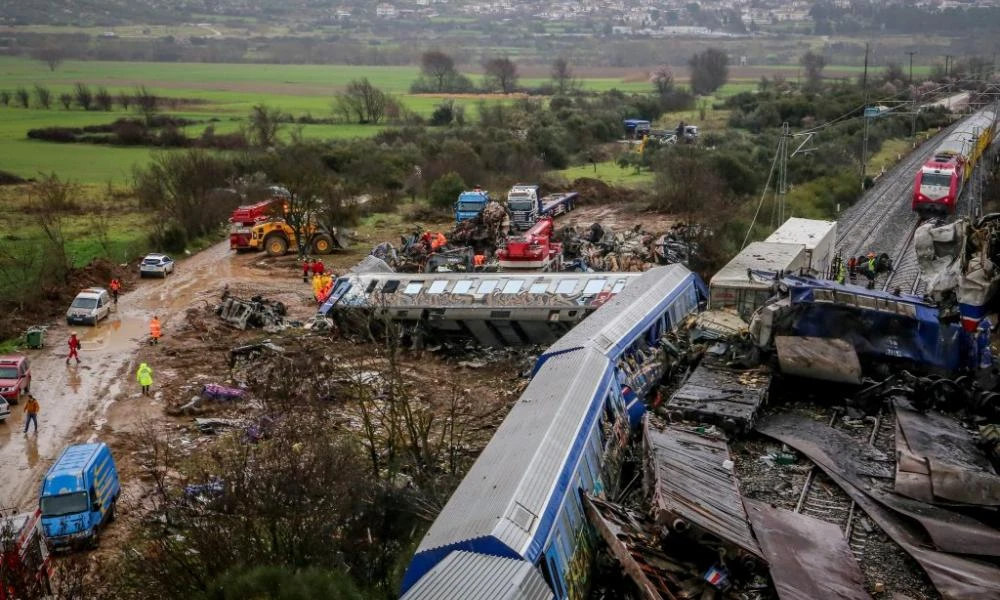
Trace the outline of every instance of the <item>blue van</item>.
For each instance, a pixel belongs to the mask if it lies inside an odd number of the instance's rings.
[[[98,528],[114,518],[115,505],[120,493],[120,485],[117,469],[108,446],[104,443],[76,444],[66,448],[46,474],[41,486],[40,501],[43,531],[52,548],[96,543]]]

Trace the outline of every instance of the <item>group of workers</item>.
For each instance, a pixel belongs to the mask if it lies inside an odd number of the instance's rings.
[[[879,262],[878,255],[874,252],[870,252],[866,255],[858,257],[851,257],[844,261],[837,256],[835,270],[835,280],[842,285],[848,281],[854,283],[858,274],[860,274],[868,280],[867,289],[874,289],[875,282],[880,271],[891,269],[891,267],[885,267]]]
[[[333,288],[334,278],[333,274],[327,271],[323,262],[319,259],[313,260],[307,257],[303,261],[302,270],[303,282],[309,282],[311,277],[311,281],[314,297],[319,304],[326,300]]]

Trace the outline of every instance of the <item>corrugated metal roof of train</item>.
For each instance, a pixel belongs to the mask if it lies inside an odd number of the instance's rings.
[[[531,563],[519,560],[461,551],[457,551],[450,554],[410,588],[401,600],[468,600],[479,599],[502,600],[552,600],[553,594],[544,580]]]

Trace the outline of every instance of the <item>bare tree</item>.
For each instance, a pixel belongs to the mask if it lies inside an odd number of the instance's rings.
[[[94,96],[94,102],[97,109],[104,111],[111,111],[113,106],[113,97],[105,87],[102,86],[97,88],[97,90]]]
[[[566,58],[560,56],[553,62],[551,72],[551,79],[558,94],[566,94],[571,92],[577,88],[578,84],[569,62]]]
[[[69,110],[73,103],[73,98],[72,94],[65,92],[59,95],[59,101],[64,107],[64,109]]]
[[[483,65],[485,73],[484,78],[484,87],[490,90],[500,89],[505,94],[511,93],[516,87],[518,79],[517,65],[507,57],[498,57],[487,60]]]
[[[133,99],[132,95],[125,91],[120,91],[117,97],[117,101],[123,110],[127,111],[132,103]]]
[[[45,177],[31,187],[30,194],[32,209],[36,219],[36,223],[42,232],[45,246],[44,258],[45,262],[45,273],[54,279],[49,283],[65,284],[72,265],[67,249],[67,240],[64,230],[64,221],[67,213],[75,208],[79,190],[78,186],[68,181],[61,181],[54,173]]]
[[[159,109],[159,98],[143,85],[135,87],[134,99],[137,109],[149,125]]]
[[[18,104],[23,108],[28,108],[30,105],[30,93],[26,88],[22,87],[18,87],[15,91],[15,98]]]
[[[723,51],[716,48],[709,48],[704,51],[693,55],[689,61],[691,84],[692,91],[696,94],[703,95],[710,94],[726,83],[728,79],[728,55]]]
[[[67,51],[61,46],[53,44],[49,44],[35,49],[32,53],[33,58],[44,63],[49,67],[50,71],[54,71],[67,57]]]
[[[74,90],[74,94],[77,104],[84,110],[90,110],[93,102],[93,94],[88,86],[82,83],[76,83]]]
[[[37,105],[44,109],[50,109],[52,102],[52,95],[51,90],[37,83],[34,87],[34,93]]]
[[[374,86],[366,77],[360,80],[354,80],[349,83],[345,90],[337,95],[334,104],[334,110],[339,113],[347,120],[355,120],[359,123],[379,123],[385,116],[386,110],[392,100],[390,95]]]
[[[436,91],[443,92],[448,81],[457,75],[454,61],[451,56],[439,50],[432,50],[424,53],[421,58],[421,67],[424,75],[433,80],[436,87]]]
[[[254,146],[260,148],[271,148],[278,144],[278,134],[282,126],[283,113],[277,108],[261,104],[253,106],[248,121],[247,137]]]
[[[674,90],[675,84],[673,73],[669,66],[665,65],[661,65],[654,70],[650,76],[650,80],[659,96],[663,97],[669,94]]]
[[[322,149],[314,144],[302,143],[285,147],[283,151],[269,156],[269,161],[264,166],[264,170],[272,180],[281,182],[291,195],[286,201],[287,209],[285,219],[295,233],[299,255],[304,256],[308,249],[307,245],[310,231],[316,222],[315,214],[320,205],[322,196],[330,186],[330,174],[321,159]]]

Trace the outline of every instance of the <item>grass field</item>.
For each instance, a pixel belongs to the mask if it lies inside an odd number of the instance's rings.
[[[562,170],[552,172],[571,182],[579,178],[590,178],[600,180],[610,185],[631,187],[644,186],[650,184],[654,181],[654,174],[646,169],[636,173],[635,168],[620,168],[615,161],[596,162],[596,168],[591,164],[572,167]]]

